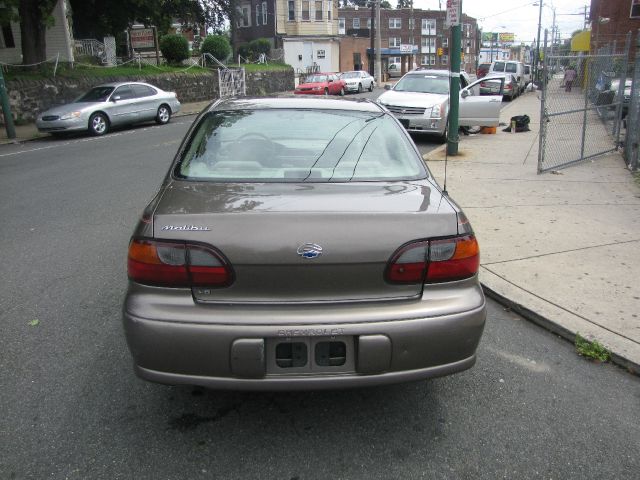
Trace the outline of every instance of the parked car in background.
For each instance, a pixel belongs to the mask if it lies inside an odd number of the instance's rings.
[[[499,75],[494,73],[483,78],[480,84],[480,95],[498,95],[502,94],[503,98],[511,100],[518,96],[519,87],[516,79],[513,74],[507,74]]]
[[[498,73],[512,73],[516,78],[518,86],[518,94],[524,91],[526,86],[524,74],[524,65],[522,62],[514,61],[496,61],[491,64],[489,74]]]
[[[303,83],[299,84],[294,90],[294,94],[323,95],[339,95],[344,96],[346,89],[346,82],[338,77],[338,75],[334,73],[315,73],[306,77]]]
[[[359,387],[417,380],[459,372],[473,366],[485,321],[485,300],[478,279],[479,247],[470,224],[460,207],[438,186],[409,135],[389,112],[374,102],[291,97],[224,100],[216,102],[198,117],[184,140],[155,198],[145,209],[130,241],[128,259],[129,286],[123,305],[123,325],[137,376],[165,384],[197,385],[217,389],[252,390],[290,390]]]
[[[340,78],[345,81],[345,87],[347,92],[363,92],[365,89],[371,92],[373,90],[375,82],[374,78],[366,71],[351,71],[338,74]]]
[[[407,73],[393,87],[386,85],[387,91],[378,98],[378,102],[383,105],[394,114],[408,131],[414,133],[425,133],[437,135],[441,141],[446,141],[448,130],[449,92],[449,81],[450,73],[446,70],[418,70]],[[501,95],[480,96],[480,83],[483,79],[468,83],[468,75],[460,73],[462,86],[460,93],[459,114],[459,126],[497,126],[499,122],[499,116],[502,99]]]
[[[477,79],[478,78],[479,79],[487,75],[491,66],[491,63],[482,63],[478,65],[476,72]]]
[[[167,92],[149,84],[138,82],[120,82],[104,84],[93,88],[72,102],[61,106],[54,107],[38,115],[36,119],[36,125],[39,131],[58,135],[70,132],[87,131],[93,135],[103,135],[115,126],[123,125],[155,120],[159,124],[165,124],[169,122],[172,115],[180,111],[180,104],[174,92]]]
[[[393,63],[388,65],[387,73],[388,73],[389,78],[398,78],[402,76],[401,67],[401,65],[397,63]]]
[[[532,70],[532,66],[528,64],[524,64],[524,71],[523,78],[524,76],[525,89],[528,84],[532,82],[533,78]]]

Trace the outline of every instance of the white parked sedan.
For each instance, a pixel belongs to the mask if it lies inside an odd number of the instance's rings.
[[[424,133],[437,135],[441,141],[446,141],[448,132],[449,92],[449,72],[445,70],[423,70],[419,69],[408,73],[392,87],[385,85],[387,91],[378,98],[378,103],[384,106],[397,118],[407,131],[414,133]],[[460,76],[464,78],[463,87],[460,91],[459,114],[459,126],[498,126],[502,99],[502,95],[480,96],[480,84],[484,79],[469,84],[465,73]],[[504,79],[496,79],[504,84]]]
[[[37,116],[36,125],[39,131],[55,134],[62,134],[68,132],[87,131],[94,135],[104,135],[113,126],[154,120],[159,124],[165,124],[169,122],[172,115],[180,110],[180,104],[174,92],[166,92],[154,86],[145,83],[135,82],[120,82],[100,85],[93,88],[71,103],[52,108]]]
[[[346,82],[346,92],[362,92],[366,89],[371,92],[375,85],[374,79],[367,71],[348,71],[340,74],[340,78]]]

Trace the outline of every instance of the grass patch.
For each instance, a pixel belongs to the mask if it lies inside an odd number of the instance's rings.
[[[187,70],[185,66],[175,67],[164,65],[157,67],[143,64],[140,69],[137,65],[129,64],[123,66],[109,67],[93,67],[76,64],[74,68],[66,65],[59,66],[56,73],[56,78],[104,77],[127,76],[149,76],[167,73],[201,74],[209,72],[210,70],[197,66],[193,66]],[[5,76],[6,80],[23,79],[48,79],[53,78],[53,67],[49,65],[33,70],[29,70],[18,67],[10,67]]]
[[[244,68],[246,72],[271,71],[286,71],[292,69],[291,65],[279,63],[259,64],[253,63],[255,64],[245,64],[239,65]],[[238,68],[238,64],[230,64],[226,67],[233,68]]]
[[[577,332],[575,339],[575,347],[578,354],[588,359],[603,362],[609,361],[611,357],[610,351],[608,350],[598,342],[594,340],[593,342],[586,339]]]
[[[60,64],[56,72],[56,78],[105,77],[150,76],[167,73],[198,74],[209,73],[212,69],[195,66],[189,68],[182,66],[176,67],[165,65],[158,67],[142,64],[140,68],[132,63],[127,65],[112,67],[88,66],[76,64],[73,69],[66,64]],[[36,69],[26,69],[19,67],[9,67],[5,74],[5,80],[28,79],[48,79],[53,78],[53,66],[48,64]],[[285,71],[291,69],[290,65],[272,63],[267,65],[263,64],[242,64],[246,72],[269,71]],[[229,64],[228,68],[237,68],[238,65]]]

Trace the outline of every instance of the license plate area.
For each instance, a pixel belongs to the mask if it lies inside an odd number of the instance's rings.
[[[354,337],[350,336],[336,336],[334,337],[289,337],[269,338],[265,339],[267,375],[291,375],[337,373],[355,373],[355,360]]]

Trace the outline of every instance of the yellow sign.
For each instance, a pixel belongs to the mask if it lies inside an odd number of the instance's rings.
[[[439,47],[437,50],[437,54],[438,56],[442,56],[443,54],[443,48]]]
[[[512,33],[502,32],[504,33],[499,33],[499,42],[504,43],[513,43],[515,40],[515,35],[516,34]]]
[[[590,52],[591,31],[582,31],[572,37],[571,42],[571,52]]]

